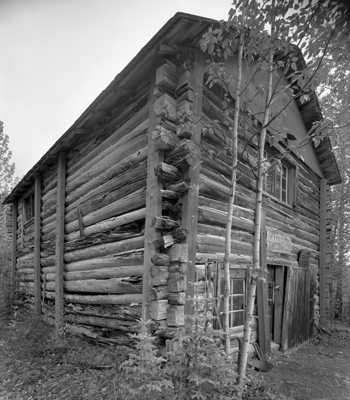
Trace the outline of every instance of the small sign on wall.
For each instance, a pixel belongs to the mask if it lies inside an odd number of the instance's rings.
[[[292,242],[290,238],[287,234],[271,232],[267,231],[267,248],[269,252],[273,252],[285,254],[290,254],[292,251]]]
[[[299,267],[305,268],[309,268],[309,265],[310,253],[305,250],[301,250],[298,254],[298,259]]]

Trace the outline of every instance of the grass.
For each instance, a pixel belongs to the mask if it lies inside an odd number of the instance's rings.
[[[0,327],[0,400],[116,400],[125,399],[125,393],[120,386],[121,376],[119,369],[122,362],[126,360],[132,349],[117,347],[103,347],[95,343],[89,343],[78,338],[66,335],[64,331],[58,334],[50,327],[44,324],[39,318],[33,317],[31,312],[21,309],[16,311],[16,316],[8,325]],[[244,394],[243,400],[282,400],[282,397],[276,395],[279,387],[264,382],[263,375],[250,371],[247,385],[248,389]],[[143,399],[142,393],[135,398]]]
[[[34,318],[22,311],[10,325],[0,328],[0,399],[42,400],[59,399],[66,400],[95,399],[118,399],[118,368],[120,364],[126,357],[126,351],[122,348],[106,348],[91,344],[74,337],[66,336],[63,331],[59,336],[49,327],[43,324],[38,318]]]

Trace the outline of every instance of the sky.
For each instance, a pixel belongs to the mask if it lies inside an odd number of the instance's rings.
[[[16,176],[20,178],[24,176],[68,129],[94,100],[139,51],[175,13],[180,11],[214,19],[225,19],[231,6],[231,0],[178,0],[174,1],[158,0],[0,0],[0,119],[4,124],[4,132],[9,136],[12,160],[16,165]]]

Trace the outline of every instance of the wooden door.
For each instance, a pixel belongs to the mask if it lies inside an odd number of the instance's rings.
[[[271,341],[280,344],[281,342],[282,329],[283,317],[283,309],[285,286],[284,282],[284,278],[285,268],[280,266],[268,266],[267,288],[268,294],[268,301],[270,321],[270,327]]]
[[[311,337],[313,329],[314,311],[313,295],[314,291],[314,285],[310,271],[308,268],[289,267],[287,270],[286,285],[286,292],[284,304],[284,315],[282,335],[282,349],[283,351],[296,346],[306,341]]]

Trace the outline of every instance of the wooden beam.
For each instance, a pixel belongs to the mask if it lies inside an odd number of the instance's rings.
[[[187,192],[184,192],[182,214],[182,227],[190,232],[185,241],[188,247],[188,262],[187,275],[186,298],[190,297],[194,298],[195,269],[196,258],[197,240],[198,207],[199,199],[199,186],[201,163],[200,157],[198,156],[199,152],[195,151],[192,155],[192,163],[184,175],[184,180],[189,179],[190,186]],[[203,85],[203,80],[204,70],[206,66],[206,60],[203,53],[197,50],[191,54],[195,57],[194,66],[194,85],[195,99],[193,103],[193,108],[192,121],[194,124],[193,131],[193,135],[190,140],[192,141],[196,150],[201,140],[201,124],[195,122],[200,120],[202,111]],[[194,308],[192,302],[186,302],[185,307],[185,314],[193,314]]]
[[[38,173],[35,180],[34,208],[34,303],[34,310],[36,314],[41,315],[41,281],[40,258],[40,246],[41,242],[40,238],[41,230],[41,220],[40,216],[41,210],[41,177]]]
[[[11,263],[10,292],[10,296],[11,304],[13,304],[15,297],[15,285],[16,265],[17,243],[17,223],[18,205],[17,200],[13,200],[12,219],[12,254]]]
[[[327,186],[327,179],[321,179],[320,184],[320,244],[319,249],[320,255],[319,260],[319,295],[320,317],[320,325],[325,325],[326,321],[326,305],[325,301],[326,287],[326,276],[325,272],[326,268],[326,210],[327,206],[326,202]]]
[[[259,279],[257,283],[257,302],[258,312],[259,334],[259,342],[262,354],[267,358],[268,358],[271,352],[271,340],[269,318],[268,295],[266,279],[261,279]],[[260,267],[263,273],[263,276],[266,278],[267,268],[267,243],[266,220],[266,211],[262,209],[261,224],[260,251]]]
[[[164,160],[163,151],[156,149],[156,144],[153,138],[153,133],[156,126],[156,120],[155,103],[156,99],[154,93],[156,74],[156,66],[154,66],[152,76],[150,87],[149,112],[148,142],[147,165],[146,207],[145,231],[144,252],[143,292],[142,316],[147,322],[151,317],[151,277],[152,257],[158,252],[156,246],[156,241],[160,236],[160,231],[153,225],[154,218],[162,216],[162,197],[160,191],[162,188],[161,180],[155,173],[155,167]],[[156,311],[152,310],[153,315]]]
[[[56,247],[55,258],[56,256],[55,265],[56,268],[55,273],[55,326],[57,330],[63,327],[63,309],[64,289],[63,285],[64,263],[64,225],[65,203],[65,192],[66,170],[66,160],[65,153],[61,152],[58,157],[57,174],[57,200],[56,223]]]

